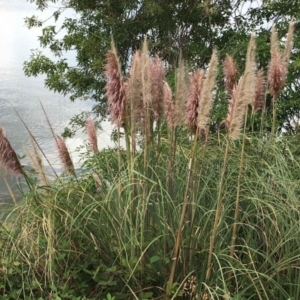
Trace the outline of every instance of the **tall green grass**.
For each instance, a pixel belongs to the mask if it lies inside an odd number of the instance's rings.
[[[200,177],[195,176],[189,202],[193,216],[193,223],[186,217],[183,228],[179,256],[172,286],[167,286],[172,265],[173,250],[181,217],[190,149],[184,144],[177,148],[173,196],[166,190],[167,151],[162,151],[157,159],[148,163],[152,178],[144,176],[143,153],[136,157],[135,168],[130,171],[124,167],[118,174],[118,155],[113,151],[101,152],[89,162],[102,179],[101,191],[97,191],[92,177],[86,177],[77,183],[71,182],[44,190],[36,190],[24,196],[23,201],[11,211],[2,222],[1,271],[2,275],[1,294],[9,299],[53,299],[105,299],[108,292],[118,299],[152,299],[165,296],[167,288],[169,298],[183,297],[187,278],[196,275],[194,295],[201,299],[296,299],[300,296],[298,279],[300,275],[299,173],[294,170],[299,168],[299,161],[292,156],[289,144],[279,145],[248,136],[245,147],[243,170],[240,186],[239,217],[237,221],[237,234],[234,256],[230,255],[232,232],[235,222],[234,215],[241,144],[235,143],[230,149],[222,194],[222,204],[213,254],[211,277],[206,279],[207,263],[219,192],[218,188],[226,145],[211,138]],[[135,193],[133,198],[132,173],[135,179]],[[143,190],[146,183],[148,191],[146,199]],[[132,201],[137,205],[132,212]],[[161,146],[167,148],[168,144],[163,142]]]

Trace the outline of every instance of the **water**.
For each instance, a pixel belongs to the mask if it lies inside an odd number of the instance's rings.
[[[12,146],[15,150],[21,156],[25,154],[24,145],[30,148],[30,142],[28,133],[13,109],[13,107],[18,111],[32,132],[54,167],[59,168],[59,162],[56,151],[55,143],[42,111],[39,101],[41,101],[56,133],[61,134],[63,130],[67,125],[70,118],[81,111],[90,111],[93,105],[93,101],[78,101],[73,103],[66,97],[51,92],[44,87],[44,77],[41,76],[37,78],[32,77],[28,78],[24,75],[23,68],[24,61],[29,59],[31,53],[31,49],[35,49],[39,48],[39,43],[37,37],[40,33],[40,29],[33,29],[29,30],[24,23],[25,16],[40,15],[42,19],[46,19],[51,15],[51,11],[54,11],[54,7],[48,9],[42,13],[36,10],[36,6],[33,4],[24,0],[0,0],[0,126],[4,127],[8,138]],[[78,133],[74,138],[67,141],[68,146],[76,165],[79,166],[79,156],[75,149],[85,141],[85,135],[83,131]],[[100,133],[99,147],[103,148],[109,145],[110,126],[106,123],[103,126],[104,130]],[[6,186],[0,175],[0,201],[7,197],[8,191]],[[68,54],[69,61],[76,65],[73,53]],[[15,190],[15,180],[8,175],[8,180]],[[51,53],[43,48],[43,52],[51,58]],[[26,158],[22,160],[22,164],[30,164]],[[74,16],[74,12],[69,11],[65,14],[70,14]],[[47,22],[50,24],[55,21],[51,20]]]

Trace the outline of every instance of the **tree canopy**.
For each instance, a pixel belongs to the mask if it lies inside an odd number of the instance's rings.
[[[271,25],[276,24],[280,37],[284,37],[289,23],[293,16],[296,21],[300,16],[300,9],[295,1],[274,0],[262,1],[259,5],[256,1],[234,0],[187,0],[183,1],[175,0],[166,1],[162,0],[105,0],[29,0],[35,3],[40,10],[47,10],[48,5],[52,3],[60,4],[53,14],[54,25],[47,25],[43,20],[39,20],[36,16],[28,17],[25,22],[29,28],[36,27],[42,27],[42,35],[38,37],[41,47],[50,49],[56,59],[51,59],[39,51],[34,51],[29,59],[24,65],[25,74],[29,76],[46,75],[45,84],[48,89],[70,96],[70,100],[81,99],[95,99],[94,111],[103,117],[107,115],[107,109],[103,89],[105,82],[103,68],[106,59],[105,55],[110,47],[111,37],[113,36],[121,61],[123,73],[126,72],[133,51],[139,48],[144,37],[148,36],[149,48],[151,52],[159,55],[168,65],[170,71],[175,68],[180,54],[188,62],[191,69],[198,67],[206,68],[213,49],[217,47],[220,59],[224,58],[226,53],[230,53],[237,61],[241,69],[244,65],[245,55],[250,33],[254,31],[258,40],[257,57],[258,66],[266,68],[270,57],[269,45]],[[296,28],[293,53],[291,57],[291,65],[286,87],[278,106],[279,112],[278,116],[280,125],[292,130],[292,119],[296,116],[300,116],[300,103],[298,99],[299,81],[299,72],[298,67],[300,63],[299,49],[300,37],[298,31],[298,22]],[[70,65],[66,57],[69,51],[76,51],[76,65]],[[63,12],[69,9],[76,12],[73,17],[64,17]],[[61,22],[57,22],[61,17]]]

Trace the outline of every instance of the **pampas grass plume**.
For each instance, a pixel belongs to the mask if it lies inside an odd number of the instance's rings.
[[[60,159],[63,167],[65,171],[71,175],[75,175],[75,171],[74,167],[70,154],[64,141],[60,136],[56,135],[56,142]]]
[[[184,117],[184,113],[187,97],[188,91],[187,70],[184,62],[181,58],[179,61],[179,66],[177,70],[176,87],[175,99],[174,112],[174,125],[175,127],[180,125],[183,121]]]
[[[252,104],[253,99],[255,91],[256,78],[255,71],[256,67],[255,54],[255,49],[256,47],[254,34],[252,34],[249,42],[247,51],[246,64],[244,74],[240,80],[237,88],[236,95],[236,99],[231,114],[231,118],[229,126],[229,135],[230,139],[236,139],[238,136],[243,125],[244,119],[245,114],[249,104]]]
[[[172,91],[170,87],[166,81],[164,83],[164,109],[168,126],[171,130],[174,129],[175,125],[174,120],[174,106],[172,98]]]
[[[0,127],[0,162],[7,172],[8,171],[11,175],[16,176],[20,176],[23,172],[23,170],[20,162],[16,153],[12,147],[10,143],[6,137],[6,135],[3,127]]]
[[[288,30],[287,37],[285,45],[284,54],[284,58],[287,64],[288,62],[289,64],[290,54],[291,56],[291,51],[293,44],[294,29],[295,29],[294,23],[292,20],[289,24],[289,28]]]
[[[213,97],[212,92],[215,85],[215,82],[217,74],[217,69],[218,63],[217,52],[215,49],[212,54],[209,66],[208,72],[204,81],[203,86],[203,87],[200,98],[201,98],[201,104],[199,105],[198,112],[198,125],[200,132],[204,132],[206,135],[207,129],[208,125],[209,127],[210,118],[210,114],[213,104]]]
[[[200,97],[203,85],[204,74],[204,70],[198,69],[190,76],[190,85],[188,97],[185,114],[185,124],[192,134],[196,133],[198,116],[198,108],[200,104]]]
[[[141,118],[141,114],[143,114],[143,109],[144,105],[143,104],[142,90],[143,82],[142,84],[141,63],[141,52],[138,50],[133,53],[131,64],[130,73],[130,77],[128,83],[128,88],[127,90],[128,98],[130,102],[130,108],[131,120],[132,124],[134,124]]]
[[[149,107],[151,107],[152,103],[152,95],[151,91],[152,87],[152,80],[150,64],[151,66],[151,60],[148,53],[148,46],[146,37],[145,37],[143,42],[141,56],[141,61],[140,68],[141,66],[142,84],[142,91],[144,108]]]
[[[106,54],[107,60],[104,73],[107,78],[107,82],[105,87],[108,104],[108,111],[111,117],[112,123],[119,127],[123,125],[124,121],[124,117],[126,101],[126,95],[120,68],[119,62],[114,44],[112,41],[112,49]]]
[[[151,91],[152,97],[152,102],[154,117],[155,120],[157,120],[162,116],[164,107],[164,101],[163,103],[164,95],[164,88],[163,88],[165,77],[165,70],[161,59],[157,56],[156,55],[150,66],[152,79],[152,87]]]
[[[277,33],[275,25],[273,25],[271,31],[271,48],[270,46],[271,52],[271,56],[277,49],[278,51],[278,43],[279,45],[278,37],[278,33]]]
[[[19,160],[9,141],[7,140],[4,128],[0,127],[0,162],[3,167],[7,171],[12,175],[17,177],[23,174],[23,170]]]
[[[227,117],[225,121],[225,123],[228,129],[230,138],[233,139],[237,138],[240,132],[241,127],[242,127],[245,110],[247,107],[241,100],[240,96],[241,94],[241,90],[243,86],[244,77],[242,76],[239,80],[238,84],[234,86],[232,93],[232,95],[228,105],[228,112]]]
[[[89,117],[86,122],[86,130],[88,137],[90,147],[94,154],[98,153],[99,150],[98,149],[97,136],[95,124],[92,118],[93,117]]]
[[[34,140],[32,136],[30,136],[31,146],[32,144],[33,155],[26,146],[25,149],[25,150],[31,162],[33,167],[39,176],[41,185],[46,186],[50,185],[49,184],[44,167],[42,162],[42,158],[40,153]]]
[[[253,99],[255,89],[256,79],[256,66],[255,51],[256,47],[255,38],[254,34],[251,34],[251,35],[247,51],[246,61],[246,65],[245,67],[243,83],[241,91],[241,96],[242,100],[241,101],[246,105],[251,104]]]
[[[270,87],[270,91],[273,96],[277,99],[285,82],[287,73],[287,65],[282,53],[277,49],[272,55],[271,60],[269,65],[268,80]]]
[[[260,69],[257,74],[255,90],[255,92],[252,105],[252,110],[254,114],[256,113],[263,108],[264,104],[265,85],[266,83],[263,69]]]
[[[232,57],[233,56],[231,56],[227,54],[223,64],[223,72],[226,86],[226,90],[229,95],[232,95],[232,91],[234,86],[236,82],[237,70],[236,63]]]
[[[287,65],[289,61],[292,44],[293,35],[294,29],[294,25],[292,21],[289,27],[284,53],[281,52],[278,47],[278,41],[277,34],[276,30],[274,26],[272,27],[271,42],[271,60],[269,65],[268,80],[270,87],[270,91],[274,98],[273,97],[274,102],[278,97],[285,82],[287,73]]]

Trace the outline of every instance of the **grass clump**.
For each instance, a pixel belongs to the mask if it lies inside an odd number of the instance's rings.
[[[112,120],[117,127],[118,148],[99,151],[93,120],[89,118],[86,125],[90,151],[83,167],[89,172],[76,176],[72,161],[64,164],[67,176],[43,185],[35,181],[22,171],[30,184],[29,191],[23,193],[22,199],[6,212],[1,225],[0,295],[4,299],[221,299],[298,299],[300,295],[300,246],[299,161],[293,140],[283,136],[275,138],[275,129],[269,134],[261,128],[260,134],[247,129],[253,118],[248,111],[257,94],[261,94],[261,86],[257,84],[257,72],[254,59],[254,36],[249,45],[245,72],[238,84],[234,60],[228,56],[224,72],[229,103],[228,114],[224,122],[228,130],[214,135],[209,132],[210,114],[213,106],[217,59],[215,50],[207,74],[202,70],[195,71],[189,81],[185,63],[180,61],[174,95],[166,82],[163,62],[158,58],[149,58],[146,44],[134,54],[129,79],[121,75],[115,48],[108,54],[108,64],[105,70],[108,81],[106,89]],[[258,93],[248,88],[256,85],[260,88]],[[125,138],[126,148],[121,147],[121,138]],[[64,156],[68,152],[64,146]]]

